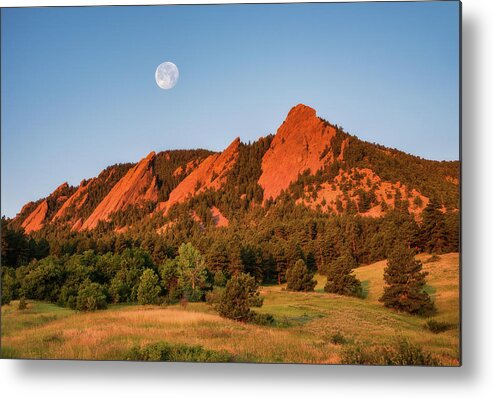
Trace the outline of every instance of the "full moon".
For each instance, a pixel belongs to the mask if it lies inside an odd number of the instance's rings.
[[[179,71],[177,67],[174,63],[170,62],[164,62],[157,67],[155,74],[155,79],[158,86],[162,89],[168,90],[173,88],[177,84],[179,77]]]

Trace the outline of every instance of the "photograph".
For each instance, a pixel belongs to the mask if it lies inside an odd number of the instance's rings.
[[[458,1],[385,1],[313,3],[15,7],[1,9],[1,359],[10,359],[450,367],[462,366],[461,321],[461,60],[462,4]]]

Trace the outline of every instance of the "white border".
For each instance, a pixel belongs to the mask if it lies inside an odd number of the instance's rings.
[[[37,397],[161,397],[252,397],[256,396],[283,397],[429,397],[481,397],[492,396],[493,386],[493,305],[493,266],[491,251],[491,237],[493,233],[492,205],[493,191],[492,149],[493,135],[492,112],[493,28],[492,0],[463,0],[463,9],[463,191],[463,368],[391,368],[290,365],[223,365],[103,362],[0,360],[0,390],[3,397],[21,398],[30,396]],[[150,0],[138,2],[134,0],[103,1],[63,0],[53,1],[3,0],[1,6],[93,5],[128,4],[166,4],[174,1]],[[208,1],[180,1],[181,4],[204,4]]]

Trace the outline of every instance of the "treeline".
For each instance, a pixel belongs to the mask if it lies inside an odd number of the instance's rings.
[[[101,255],[89,250],[81,254],[58,256],[50,255],[40,260],[34,259],[29,264],[16,267],[2,267],[2,304],[7,304],[13,299],[32,299],[48,301],[66,307],[83,311],[87,311],[105,308],[110,303],[128,303],[151,304],[174,303],[181,301],[205,301],[207,293],[216,289],[209,298],[210,302],[221,306],[219,310],[224,316],[229,317],[228,301],[217,296],[220,293],[241,295],[245,301],[245,308],[240,307],[232,309],[242,315],[240,320],[247,320],[251,315],[249,307],[262,304],[257,291],[258,285],[253,277],[241,272],[234,275],[228,275],[219,270],[215,271],[208,268],[204,257],[194,246],[189,243],[180,245],[176,256],[167,258],[156,264],[147,251],[139,248],[126,249],[120,254],[108,253]],[[236,291],[235,284],[241,284],[240,292]],[[237,301],[233,301],[230,305],[237,306]]]
[[[214,226],[209,206],[216,205],[213,201],[191,207],[187,204],[178,206],[171,212],[168,227],[161,233],[155,233],[159,226],[142,223],[140,228],[131,228],[125,233],[115,233],[111,228],[79,233],[58,233],[46,234],[36,233],[32,235],[49,241],[49,254],[59,256],[79,254],[91,249],[97,254],[113,253],[120,254],[127,248],[142,248],[148,252],[156,264],[166,258],[176,256],[180,245],[184,242],[190,242],[204,254],[209,268],[213,271],[220,270],[232,274],[238,271],[249,273],[260,283],[284,283],[287,268],[301,258],[311,271],[327,274],[329,265],[349,249],[357,264],[370,263],[387,258],[396,242],[401,242],[421,252],[445,253],[459,250],[459,212],[443,212],[436,202],[431,201],[422,213],[422,221],[418,224],[412,215],[400,210],[389,211],[383,218],[373,218],[354,215],[326,216],[297,205],[289,195],[279,197],[274,205],[254,208],[243,218],[230,220],[229,228],[218,228]],[[190,216],[193,210],[199,219]],[[158,217],[154,217],[153,222],[158,222]]]
[[[393,211],[379,219],[348,215],[325,217],[295,204],[287,196],[262,214],[247,218],[241,223],[233,223],[227,228],[217,228],[211,225],[202,225],[185,214],[176,217],[175,222],[165,234],[158,234],[154,231],[120,233],[98,232],[73,233],[66,236],[53,235],[37,240],[9,227],[6,222],[2,220],[2,280],[7,285],[18,285],[20,290],[25,275],[44,275],[49,279],[46,286],[42,280],[21,289],[39,299],[59,300],[60,295],[76,297],[76,289],[72,285],[70,294],[62,290],[68,270],[76,270],[75,286],[87,280],[105,287],[109,300],[136,301],[140,275],[144,269],[150,269],[163,279],[162,268],[168,266],[167,275],[171,275],[175,262],[180,260],[182,243],[189,241],[205,275],[192,284],[192,289],[183,285],[177,290],[171,286],[177,286],[179,278],[160,287],[168,300],[176,300],[182,297],[193,300],[204,299],[207,289],[215,285],[225,284],[232,276],[242,273],[252,276],[257,284],[284,283],[287,279],[288,269],[292,268],[301,260],[303,265],[293,272],[302,275],[318,272],[329,277],[326,291],[340,293],[329,281],[336,283],[341,274],[349,275],[352,269],[362,263],[369,263],[387,258],[398,243],[422,251],[440,253],[459,250],[459,216],[457,212],[443,213],[438,205],[432,200],[424,210],[422,223],[418,224],[411,215],[400,211]],[[118,296],[114,295],[117,272],[119,280],[126,286]],[[358,287],[345,276],[351,294],[358,295]],[[20,291],[13,288],[11,297],[18,297]],[[42,293],[32,289],[43,289]],[[68,297],[60,302],[67,303]]]
[[[32,259],[40,259],[49,255],[50,253],[50,247],[48,241],[43,238],[37,240],[32,237],[27,236],[22,229],[12,228],[4,217],[1,220],[1,263],[2,267],[9,267],[16,268],[22,265],[28,264]]]
[[[220,315],[242,322],[273,323],[272,316],[256,314],[251,308],[261,306],[263,301],[258,292],[258,281],[248,272],[237,270],[231,273],[222,269],[213,269],[201,252],[188,242],[180,246],[176,257],[168,257],[159,263],[155,263],[149,253],[140,248],[126,249],[120,254],[108,253],[101,255],[89,250],[81,254],[58,256],[50,255],[40,260],[34,259],[28,264],[15,267],[2,266],[2,304],[7,304],[14,299],[20,299],[20,306],[25,307],[25,298],[54,302],[61,306],[84,311],[90,311],[106,308],[109,303],[124,303],[155,304],[206,301],[215,307]],[[414,259],[415,251],[397,242],[390,255],[385,273],[386,288],[380,300],[388,307],[413,314],[428,315],[434,312],[434,305],[429,296],[424,290],[426,274],[422,272],[422,264]],[[357,264],[348,247],[346,252],[340,256],[330,265],[324,290],[329,293],[363,298],[361,282],[351,273]],[[301,258],[288,266],[286,272],[287,290],[309,292],[314,290],[316,283],[313,278],[314,274]]]

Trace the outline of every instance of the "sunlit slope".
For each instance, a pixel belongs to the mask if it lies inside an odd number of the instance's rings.
[[[238,323],[219,317],[210,306],[203,303],[189,304],[186,308],[179,306],[112,306],[107,310],[90,313],[81,313],[63,309],[54,305],[30,301],[27,310],[19,311],[16,302],[2,308],[2,357],[102,359],[125,359],[132,346],[162,341],[191,345],[199,345],[211,350],[226,350],[239,361],[270,362],[339,363],[345,350],[353,346],[385,346],[391,344],[399,337],[403,337],[435,356],[445,365],[457,365],[459,356],[459,290],[458,253],[442,255],[438,261],[424,264],[425,270],[429,272],[427,288],[434,298],[438,309],[435,319],[451,324],[451,329],[436,335],[423,327],[428,319],[401,314],[386,308],[378,300],[384,285],[383,281],[384,261],[358,268],[355,273],[362,281],[368,294],[366,299],[351,298],[323,293],[324,276],[317,276],[319,283],[314,293],[297,293],[284,291],[284,286],[269,286],[261,288],[265,304],[257,311],[274,315],[275,321],[273,327]],[[345,343],[333,343],[336,333],[344,337]],[[427,260],[430,255],[419,255],[420,260]]]

